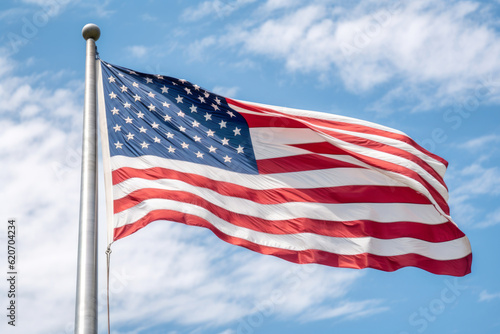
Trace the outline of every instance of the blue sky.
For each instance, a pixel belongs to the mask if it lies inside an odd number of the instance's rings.
[[[81,29],[89,21],[102,28],[97,50],[105,61],[141,71],[183,78],[222,95],[255,102],[334,113],[364,119],[402,130],[428,149],[449,161],[447,176],[452,216],[471,241],[473,256],[472,274],[462,278],[437,276],[415,268],[406,268],[393,273],[294,264],[224,243],[208,231],[173,223],[156,223],[113,245],[111,280],[112,333],[202,333],[219,334],[254,333],[500,333],[500,242],[500,167],[500,62],[499,1],[360,1],[296,0],[118,1],[19,0],[0,3],[0,98],[1,220],[16,217],[19,225],[19,317],[16,329],[1,321],[1,333],[71,333],[74,315],[85,50]],[[102,333],[106,330],[104,264],[105,237],[103,189],[101,172],[99,196],[100,227],[99,326]],[[7,305],[7,297],[1,292],[0,307]],[[0,248],[0,258],[6,259],[6,249]],[[6,232],[0,234],[0,243],[6,242]]]

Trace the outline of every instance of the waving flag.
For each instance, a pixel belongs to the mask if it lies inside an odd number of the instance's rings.
[[[99,84],[99,99],[109,226],[112,242],[129,235],[154,221],[165,220],[208,228],[224,241],[297,263],[317,263],[336,267],[365,268],[393,271],[406,266],[418,267],[433,273],[460,276],[470,273],[472,257],[469,241],[451,219],[447,200],[449,194],[443,179],[447,164],[443,159],[425,150],[402,132],[379,125],[343,116],[250,103],[222,97],[185,80],[137,72],[100,61]]]

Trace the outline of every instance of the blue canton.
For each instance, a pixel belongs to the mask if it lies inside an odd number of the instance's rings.
[[[120,155],[134,157],[149,155],[204,164],[228,170],[250,174],[258,174],[257,167],[247,122],[239,113],[229,107],[224,97],[209,92],[185,80],[165,76],[140,73],[101,61],[110,156]]]

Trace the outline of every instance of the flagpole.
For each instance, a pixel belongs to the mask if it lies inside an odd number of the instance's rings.
[[[82,166],[80,198],[80,210],[78,256],[77,284],[75,319],[75,334],[97,334],[97,328],[97,139],[96,86],[96,57],[95,42],[100,36],[100,30],[98,26],[93,24],[88,24],[83,27],[82,35],[86,42],[86,63],[85,86],[84,115],[82,153]]]

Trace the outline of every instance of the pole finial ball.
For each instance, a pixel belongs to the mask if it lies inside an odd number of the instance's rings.
[[[90,23],[84,26],[82,30],[82,35],[85,40],[87,40],[90,38],[91,38],[95,41],[97,41],[99,39],[100,35],[100,30],[98,26],[94,24]]]

